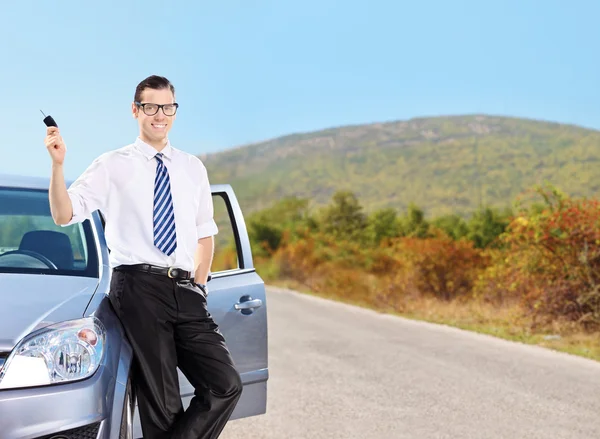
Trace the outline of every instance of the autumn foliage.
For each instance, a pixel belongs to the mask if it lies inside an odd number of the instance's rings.
[[[484,296],[500,298],[514,296],[521,298],[525,311],[536,321],[548,322],[560,318],[578,322],[587,327],[597,327],[600,323],[600,202],[596,200],[567,198],[556,190],[537,190],[546,202],[544,206],[532,211],[524,210],[514,217],[501,238],[507,248],[497,254],[492,265],[483,278],[478,290]]]
[[[328,207],[309,213],[307,201],[286,199],[271,208],[248,217],[249,231],[258,266],[265,277],[294,279],[319,294],[340,296],[357,303],[365,303],[376,308],[402,311],[409,300],[426,296],[445,302],[482,300],[497,306],[518,302],[532,326],[559,320],[574,322],[587,329],[598,329],[600,325],[600,201],[568,198],[552,187],[539,187],[529,193],[538,199],[517,200],[515,213],[483,209],[467,219],[457,216],[438,218],[428,221],[418,207],[412,204],[403,216],[388,208],[367,215],[351,192],[338,192]]]

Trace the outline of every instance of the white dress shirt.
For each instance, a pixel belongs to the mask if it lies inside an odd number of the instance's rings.
[[[96,159],[68,189],[73,208],[73,217],[67,225],[77,223],[91,217],[92,212],[99,209],[105,219],[105,236],[110,252],[110,266],[114,267],[123,264],[147,263],[167,267],[171,266],[194,272],[194,257],[198,239],[218,234],[218,229],[213,217],[213,200],[206,169],[200,158],[172,147],[170,143],[161,151],[164,155],[163,160],[169,174],[175,220],[177,245],[175,252],[170,257],[163,253],[155,246],[153,233],[154,187],[157,163],[155,156],[158,151],[138,137],[134,143],[103,154]]]

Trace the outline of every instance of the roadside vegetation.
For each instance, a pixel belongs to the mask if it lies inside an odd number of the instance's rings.
[[[419,206],[412,204],[403,212],[388,207],[367,213],[351,191],[337,191],[328,205],[312,210],[308,199],[284,198],[265,209],[252,213],[246,219],[258,271],[266,282],[407,317],[446,324],[600,360],[600,201],[596,199],[567,197],[552,185],[534,187],[515,200],[511,209],[502,210],[482,207],[467,218],[455,215],[426,218]],[[218,250],[215,260],[219,266],[235,266],[235,253],[230,246]]]

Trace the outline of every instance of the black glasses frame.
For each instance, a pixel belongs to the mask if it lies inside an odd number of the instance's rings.
[[[135,103],[137,107],[141,107],[143,112],[148,116],[152,116],[158,113],[158,111],[162,109],[164,115],[169,117],[174,116],[177,112],[179,105],[178,103],[169,104],[165,104],[159,105],[161,104],[145,103],[141,103],[136,101]],[[156,105],[157,107],[156,112],[150,114],[147,112],[145,106],[148,105]],[[167,115],[165,112],[164,107],[167,106],[171,106],[171,105],[175,107],[175,112],[172,114]]]

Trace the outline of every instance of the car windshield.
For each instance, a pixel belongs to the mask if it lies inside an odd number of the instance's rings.
[[[90,220],[64,227],[55,224],[51,215],[47,191],[4,188],[0,188],[0,273],[35,273],[47,275],[68,275],[94,277],[98,277],[98,257]]]

